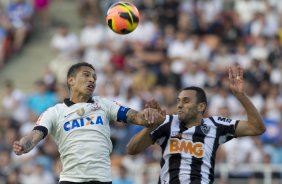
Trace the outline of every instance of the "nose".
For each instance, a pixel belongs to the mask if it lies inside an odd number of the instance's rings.
[[[94,83],[95,81],[94,77],[89,77],[89,82]]]
[[[177,103],[177,108],[180,109],[183,107],[183,104],[180,102]]]

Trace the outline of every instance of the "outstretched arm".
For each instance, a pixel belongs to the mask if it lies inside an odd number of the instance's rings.
[[[129,109],[126,115],[127,121],[128,122],[135,124],[144,126],[149,127],[154,125],[155,124],[159,125],[160,124],[165,120],[165,115],[160,110],[151,108],[147,108],[139,112],[132,109]]]
[[[253,104],[250,100],[245,93],[244,88],[243,70],[239,67],[235,68],[237,69],[233,69],[229,68],[229,72],[230,88],[235,96],[244,108],[247,114],[247,121],[239,121],[239,122],[235,131],[235,135],[236,137],[247,136],[253,136],[260,135],[265,131],[265,127],[261,116]]]
[[[15,141],[13,144],[13,149],[15,153],[15,154],[20,155],[27,153],[31,150],[42,140],[44,136],[43,132],[42,132],[38,130],[32,130],[30,133],[22,138],[21,139],[20,141]]]

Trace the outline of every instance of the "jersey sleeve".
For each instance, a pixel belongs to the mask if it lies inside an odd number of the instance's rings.
[[[48,132],[52,132],[51,131],[55,122],[57,118],[57,113],[55,109],[56,108],[50,108],[48,109],[44,112],[41,114],[36,123],[36,125],[34,129],[41,130],[43,129],[41,128],[39,127],[44,127],[46,128]]]
[[[211,117],[211,118],[215,124],[217,128],[217,131],[219,131],[219,143],[222,144],[229,141],[230,140],[234,138],[235,138],[235,132],[237,125],[239,122],[239,120],[235,120],[224,117],[216,116]]]
[[[107,116],[109,119],[110,120],[122,122],[125,122],[126,124],[126,114],[127,112],[130,108],[120,105],[116,102],[108,100],[104,98],[102,100],[104,105],[105,105],[106,110],[107,114]]]
[[[170,128],[172,116],[168,115],[166,115],[166,118],[164,122],[154,130],[150,133],[151,139],[152,137],[153,142],[161,145],[167,136],[170,136]]]

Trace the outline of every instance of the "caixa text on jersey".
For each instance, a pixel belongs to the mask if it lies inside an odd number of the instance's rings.
[[[96,118],[93,116],[88,116],[90,117],[86,117],[78,119],[77,119],[64,123],[64,129],[65,131],[69,131],[73,129],[82,127],[92,125],[102,125],[104,124],[101,116],[97,116],[97,118]]]

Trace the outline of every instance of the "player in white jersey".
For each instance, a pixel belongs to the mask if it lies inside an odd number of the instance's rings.
[[[247,120],[234,120],[223,117],[213,116],[205,119],[203,115],[207,106],[207,101],[205,91],[198,87],[187,87],[180,92],[177,99],[177,115],[167,115],[165,120],[160,126],[145,128],[132,138],[128,145],[128,154],[134,154],[139,153],[155,142],[161,146],[162,150],[162,157],[159,184],[212,184],[214,181],[214,167],[217,147],[235,137],[248,136],[254,136],[262,134],[265,130],[264,124],[260,115],[252,103],[244,93],[244,86],[243,73],[242,68],[238,67],[235,69],[229,69],[230,88],[235,96],[244,108],[247,114]],[[159,109],[161,109],[157,102],[151,101],[148,106]]]
[[[62,163],[63,169],[60,175],[60,184],[82,183],[93,184],[108,184],[112,183],[110,155],[112,148],[112,143],[110,139],[110,129],[109,122],[114,121],[127,122],[146,126],[150,126],[152,122],[156,120],[160,123],[163,121],[164,115],[162,115],[155,109],[147,108],[140,112],[119,105],[102,97],[92,97],[96,82],[96,75],[94,67],[87,63],[82,62],[71,66],[67,75],[67,83],[70,90],[70,98],[64,100],[64,103],[60,103],[48,109],[40,116],[36,125],[30,134],[13,143],[13,151],[18,155],[29,152],[33,148],[49,133],[54,139],[58,147]]]

